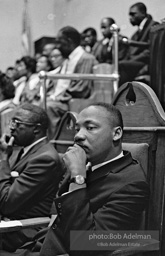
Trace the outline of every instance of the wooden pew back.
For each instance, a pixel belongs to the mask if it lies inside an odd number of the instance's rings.
[[[148,210],[146,217],[146,230],[159,230],[160,242],[160,250],[152,254],[151,251],[149,255],[159,256],[163,256],[165,252],[165,246],[163,242],[165,234],[164,225],[164,207],[165,185],[164,181],[165,175],[165,163],[164,159],[165,153],[165,114],[162,108],[156,95],[150,87],[142,83],[134,82],[130,83],[127,83],[121,86],[118,91],[114,98],[113,103],[121,112],[123,117],[124,125],[125,128],[124,131],[123,141],[131,143],[141,143],[146,142],[149,146],[149,156],[147,177],[150,187],[150,200]]]
[[[149,69],[151,78],[151,82],[150,85],[156,94],[164,109],[165,109],[165,91],[164,93],[165,87],[164,88],[165,80],[165,71],[164,73],[165,65],[165,23],[163,23],[156,26],[153,26],[150,33],[150,43],[151,41],[150,50],[150,65]]]

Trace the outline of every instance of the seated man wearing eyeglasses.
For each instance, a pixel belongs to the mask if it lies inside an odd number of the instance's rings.
[[[4,134],[0,140],[0,214],[3,219],[17,220],[29,218],[49,216],[52,203],[58,188],[58,185],[62,174],[59,156],[52,144],[48,140],[46,135],[48,127],[48,118],[46,112],[42,109],[40,107],[29,104],[25,104],[17,108],[10,123],[11,138]],[[2,249],[6,251],[14,251],[23,245],[27,242],[31,241],[32,237],[38,232],[33,227],[22,231],[7,233],[2,234]],[[20,152],[17,155],[13,149],[15,145],[21,148]]]

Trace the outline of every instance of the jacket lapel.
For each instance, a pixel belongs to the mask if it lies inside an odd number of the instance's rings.
[[[27,152],[28,153],[23,156],[22,157],[15,165],[11,166],[11,171],[13,171],[18,170],[16,171],[20,173],[23,170],[19,168],[19,167],[24,165],[30,157],[30,155],[34,154],[38,149],[47,143],[48,143],[48,139],[47,138],[42,141],[33,146],[33,147]]]
[[[152,25],[154,24],[154,20],[153,22],[152,18],[149,17],[140,33],[136,32],[132,37],[132,40],[144,42],[147,42],[148,35]],[[132,55],[136,53],[137,51],[138,49],[139,51],[139,47],[132,47],[131,45],[130,50],[130,55]]]
[[[146,41],[146,37],[149,37],[147,36],[151,28],[151,27],[154,23],[154,21],[153,20],[149,18],[146,22],[141,32],[140,31],[140,35],[139,38],[140,36],[140,41]]]
[[[124,151],[124,156],[119,159],[118,159],[107,164],[102,166],[94,171],[87,174],[87,183],[93,182],[95,180],[100,179],[100,178],[105,176],[109,174],[110,173],[115,173],[119,172],[127,166],[131,164],[133,160],[131,155],[130,152]]]

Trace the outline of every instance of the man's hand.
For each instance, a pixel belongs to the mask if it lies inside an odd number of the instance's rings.
[[[128,45],[130,44],[130,40],[126,37],[122,37],[121,41],[122,41],[123,44]]]
[[[13,151],[13,149],[14,137],[10,137],[10,138],[5,134],[3,134],[0,140],[0,160],[7,160],[11,155]]]
[[[86,163],[87,159],[86,154],[83,148],[76,144],[75,143],[73,147],[69,147],[66,153],[64,154],[63,159],[68,172],[70,172],[70,176],[73,177],[77,175],[81,175],[85,177],[86,177]]]

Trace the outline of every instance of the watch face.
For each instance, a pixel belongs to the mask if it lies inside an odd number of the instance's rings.
[[[75,177],[75,181],[76,183],[81,185],[85,183],[85,179],[82,175],[78,175]]]

